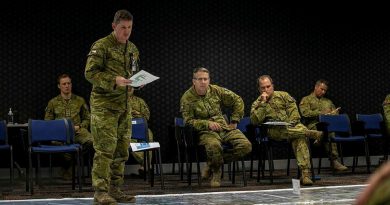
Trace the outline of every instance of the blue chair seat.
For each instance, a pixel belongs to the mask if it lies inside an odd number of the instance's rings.
[[[32,155],[36,154],[37,158],[36,163],[36,167],[37,171],[36,180],[37,184],[39,184],[40,172],[40,154],[65,153],[73,153],[75,157],[77,166],[77,177],[79,188],[79,192],[83,191],[82,190],[81,173],[82,164],[81,160],[82,146],[78,144],[73,144],[74,132],[73,127],[74,127],[72,122],[66,119],[50,120],[39,120],[29,119],[28,133],[29,139],[28,157],[29,165],[27,169],[26,180],[26,189],[30,191],[31,194],[33,194],[33,174],[32,176],[33,164]],[[42,145],[42,143],[52,142],[53,141],[57,141],[63,144],[61,145]],[[72,173],[72,189],[75,190],[75,173]],[[74,170],[75,163],[72,164]]]
[[[81,146],[75,145],[59,146],[55,146],[45,145],[44,146],[32,147],[32,151],[34,152],[47,153],[58,153],[71,152],[75,152],[79,151],[80,147]]]
[[[341,137],[336,136],[332,138],[331,141],[334,142],[360,142],[365,140],[365,137],[363,136],[357,136]]]
[[[7,144],[5,145],[0,145],[0,150],[7,149],[9,149],[11,146]]]

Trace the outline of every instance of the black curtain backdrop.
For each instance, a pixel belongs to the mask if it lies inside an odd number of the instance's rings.
[[[123,1],[84,1],[77,3],[66,1],[50,1],[8,2],[9,6],[1,6],[0,11],[0,50],[1,99],[0,106],[0,118],[6,119],[8,109],[17,110],[18,122],[27,122],[28,118],[42,119],[47,102],[59,93],[56,83],[57,76],[62,73],[71,74],[74,92],[89,101],[91,86],[84,78],[86,56],[92,43],[96,40],[107,35],[112,31],[111,24],[115,11],[119,9],[128,9],[134,16],[134,28],[130,40],[136,44],[140,50],[141,68],[161,78],[137,92],[149,105],[151,112],[150,126],[162,147],[163,159],[167,163],[175,154],[174,137],[168,134],[168,126],[173,124],[174,116],[180,116],[179,103],[181,96],[191,85],[192,70],[196,66],[204,66],[211,71],[212,82],[230,89],[240,95],[245,100],[245,114],[249,115],[250,105],[257,97],[256,78],[262,74],[268,74],[273,77],[276,90],[286,90],[298,101],[312,91],[315,81],[323,77],[330,82],[328,97],[354,120],[355,113],[376,113],[382,111],[381,104],[389,90],[388,84],[390,47],[389,14],[385,5],[330,2],[270,3],[272,1],[194,0],[185,1],[175,0],[151,1],[147,0]]]

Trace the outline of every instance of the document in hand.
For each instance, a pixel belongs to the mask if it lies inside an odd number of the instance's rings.
[[[138,87],[142,85],[145,85],[154,81],[160,78],[158,77],[153,75],[143,70],[140,71],[132,76],[130,79],[131,81],[132,79],[132,83],[130,84],[129,85],[133,87]]]
[[[274,121],[270,122],[263,123],[264,125],[268,125],[283,126],[287,126],[292,125],[290,123],[277,121]]]

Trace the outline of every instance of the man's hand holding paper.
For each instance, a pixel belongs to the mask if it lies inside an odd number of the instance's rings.
[[[133,81],[129,84],[129,85],[133,87],[139,87],[145,85],[154,81],[160,78],[158,77],[153,75],[143,70],[140,71],[132,76],[129,80]]]

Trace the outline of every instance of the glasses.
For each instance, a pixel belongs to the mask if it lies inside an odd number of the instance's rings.
[[[201,81],[208,81],[210,79],[208,78],[193,78],[194,80]]]

